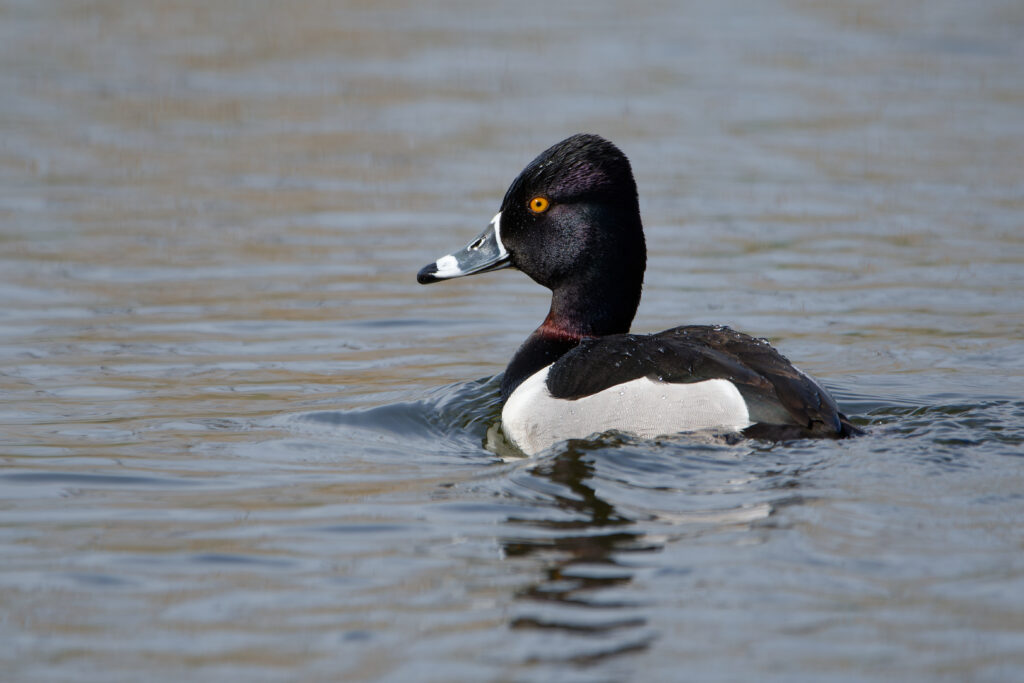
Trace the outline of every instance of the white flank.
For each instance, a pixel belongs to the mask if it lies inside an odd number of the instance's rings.
[[[585,438],[598,433],[615,430],[645,438],[703,430],[738,431],[750,425],[748,408],[735,385],[722,378],[687,384],[658,382],[644,377],[614,386],[596,394],[575,400],[555,399],[547,391],[546,382],[549,366],[529,377],[510,396],[502,411],[502,428],[506,436],[524,453],[533,455],[559,442],[573,438]]]

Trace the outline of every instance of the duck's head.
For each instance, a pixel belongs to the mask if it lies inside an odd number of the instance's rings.
[[[550,322],[566,328],[576,329],[585,336],[627,332],[639,301],[646,258],[646,253],[636,186],[628,159],[614,144],[596,135],[576,134],[544,151],[521,172],[506,192],[501,209],[481,235],[462,250],[443,257],[421,269],[416,279],[423,284],[514,266],[554,293]]]

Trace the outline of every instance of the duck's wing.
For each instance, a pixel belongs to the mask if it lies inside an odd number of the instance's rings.
[[[547,390],[556,398],[577,399],[641,377],[669,383],[693,383],[713,379],[725,379],[734,384],[747,404],[752,425],[744,433],[755,438],[781,439],[811,436],[837,437],[848,436],[858,431],[839,411],[833,398],[811,378],[795,367],[766,341],[719,326],[682,326],[651,335],[614,335],[584,341],[560,358],[550,369],[547,378]]]

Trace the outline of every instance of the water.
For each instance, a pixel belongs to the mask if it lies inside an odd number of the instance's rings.
[[[7,681],[262,680],[946,680],[1024,680],[1024,177],[1024,8],[1018,3],[591,3],[586,9],[548,3],[126,2],[0,2],[0,647],[0,667]],[[601,132],[633,159],[651,254],[637,332],[690,323],[722,323],[767,338],[828,386],[869,436],[841,443],[713,444],[680,437],[649,443],[607,436],[528,461],[483,448],[500,409],[495,375],[547,310],[545,291],[510,270],[422,288],[413,281],[418,268],[479,234],[517,171],[545,147],[576,131]]]

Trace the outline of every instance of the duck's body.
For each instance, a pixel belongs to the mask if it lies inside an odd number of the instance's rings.
[[[627,158],[612,143],[593,135],[575,135],[543,152],[514,180],[489,228],[466,248],[422,269],[417,278],[422,284],[514,265],[553,292],[549,315],[516,352],[504,374],[502,428],[508,438],[529,455],[569,438],[582,438],[612,429],[644,437],[708,429],[765,438],[827,437],[840,438],[856,433],[827,392],[765,342],[723,327],[686,326],[650,335],[627,334],[640,300],[646,253],[635,184]]]

